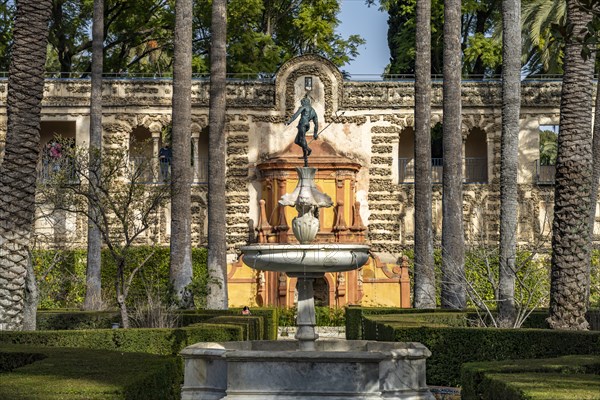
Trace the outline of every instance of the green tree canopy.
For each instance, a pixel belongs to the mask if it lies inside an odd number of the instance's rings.
[[[499,37],[494,33],[498,32],[500,16],[500,0],[462,0],[462,27],[463,73],[467,74],[486,75],[498,73],[501,65],[501,43]],[[396,74],[414,74],[415,49],[415,12],[416,0],[380,0],[380,6],[389,13],[388,24],[388,42],[391,56],[390,58],[389,73]],[[442,74],[443,28],[444,17],[443,0],[432,0],[432,16],[431,20],[432,36],[432,74]],[[367,0],[367,3],[373,4],[375,0]]]
[[[338,16],[341,0],[230,0],[228,8],[228,31],[227,44],[228,72],[241,73],[275,72],[280,65],[290,58],[301,54],[314,53],[322,55],[341,67],[358,55],[358,48],[365,41],[356,34],[345,38],[334,31],[339,24]],[[174,18],[174,0],[105,0],[105,53],[104,72],[153,73],[170,73],[172,69]],[[54,0],[50,25],[49,50],[46,66],[49,72],[60,71],[64,77],[73,72],[89,73],[91,61],[91,25],[93,0]],[[197,73],[208,73],[210,53],[210,25],[212,1],[196,0],[194,6],[193,70]],[[10,52],[12,21],[14,17],[14,0],[0,0],[0,68],[6,71]]]

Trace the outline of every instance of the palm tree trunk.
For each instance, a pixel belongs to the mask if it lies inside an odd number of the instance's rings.
[[[92,35],[92,60],[90,114],[90,166],[89,175],[92,180],[91,185],[97,185],[97,178],[100,174],[103,136],[102,127],[102,86],[104,26],[104,0],[94,0]],[[98,310],[102,307],[101,284],[101,248],[102,242],[100,230],[95,223],[98,212],[92,204],[88,204],[89,212],[92,217],[88,219],[87,261],[86,278],[86,293],[84,303],[84,310]]]
[[[415,72],[415,106],[414,110],[415,120],[415,194],[414,202],[415,216],[414,258],[415,262],[414,273],[414,308],[436,308],[435,276],[433,250],[432,213],[432,183],[431,144],[431,4],[429,0],[418,0],[416,6],[416,49]]]
[[[39,152],[41,103],[44,85],[44,67],[45,63],[48,31],[48,21],[52,4],[51,0],[16,1],[17,6],[14,30],[14,41],[9,72],[7,103],[7,114],[8,120],[4,159],[0,168],[0,329],[9,330],[18,330],[22,327],[25,279],[29,256],[28,252],[34,216],[36,168]]]
[[[520,16],[520,0],[504,0],[502,4],[503,34],[502,96],[503,105],[502,110],[501,162],[500,181],[500,195],[501,199],[500,222],[500,254],[498,300],[498,319],[501,327],[513,327],[516,317],[514,298],[516,265],[517,206],[518,135],[519,131],[520,99],[521,85],[520,86],[521,54]]]
[[[193,298],[190,286],[192,279],[191,234],[191,139],[190,135],[191,123],[192,28],[192,0],[176,0],[175,42],[174,57],[172,128],[172,147],[173,151],[171,187],[172,209],[171,213],[170,266],[170,278],[179,308],[193,308]]]
[[[462,183],[463,179],[462,166],[461,92],[461,0],[444,0],[444,64],[443,73],[444,77],[443,88],[443,193],[442,262],[442,287],[441,300],[443,308],[463,309],[466,305],[466,296],[464,282],[464,248],[463,205]]]
[[[595,112],[597,117],[594,118],[592,149],[592,181],[590,209],[590,240],[593,245],[594,238],[594,230],[596,215],[596,210],[598,195],[598,190],[600,178],[600,97],[600,84],[596,84]],[[589,301],[591,272],[591,263],[588,263],[588,268],[586,286],[586,297]],[[596,57],[596,61],[600,60],[600,54],[597,53]]]
[[[226,101],[225,95],[226,73],[226,10],[227,4],[225,0],[213,0],[212,9],[211,36],[211,68],[209,118],[209,145],[208,208],[208,246],[207,265],[209,277],[207,303],[207,309],[226,309],[228,305],[226,271],[227,273],[226,218],[226,205],[224,200],[226,196],[226,146],[225,123]]]
[[[589,325],[585,318],[588,303],[586,285],[588,278],[590,255],[590,197],[592,186],[592,144],[591,125],[592,84],[594,62],[593,58],[583,59],[581,53],[581,44],[576,40],[592,17],[580,10],[577,0],[567,0],[567,23],[573,27],[573,34],[566,37],[560,116],[560,129],[558,137],[558,151],[556,168],[555,198],[552,243],[552,268],[550,294],[550,314],[548,321],[552,328],[580,330],[587,329]]]

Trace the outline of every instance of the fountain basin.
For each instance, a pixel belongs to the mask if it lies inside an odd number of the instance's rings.
[[[181,353],[185,362],[185,372],[182,390],[182,400],[274,400],[325,399],[332,400],[355,399],[434,399],[425,382],[426,359],[431,353],[423,344],[415,343],[328,340],[316,341],[316,351],[296,351],[296,344],[291,341],[261,341],[210,343],[198,343],[184,349]]]
[[[243,262],[253,269],[291,273],[340,272],[358,269],[368,261],[370,247],[366,245],[356,244],[324,243],[322,244],[262,244],[243,246],[240,249],[243,254]]]

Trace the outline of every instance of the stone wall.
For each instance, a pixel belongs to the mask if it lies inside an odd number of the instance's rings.
[[[369,229],[368,236],[374,250],[387,259],[397,258],[404,249],[413,245],[413,185],[400,182],[398,175],[399,149],[403,144],[403,136],[413,125],[413,81],[345,82],[340,72],[328,61],[313,55],[293,59],[281,67],[274,81],[229,81],[227,87],[227,196],[224,200],[227,207],[228,250],[234,259],[237,247],[254,239],[253,225],[258,221],[258,202],[261,191],[255,167],[257,163],[289,145],[294,139],[296,128],[284,125],[305,95],[311,96],[324,130],[320,139],[328,142],[339,153],[362,165],[356,184],[356,198],[361,201],[360,212]],[[465,81],[462,86],[463,106],[463,136],[465,141],[474,130],[485,132],[488,168],[488,184],[465,184],[464,220],[467,241],[475,243],[480,240],[496,240],[498,232],[501,111],[501,90],[499,81]],[[535,161],[538,157],[538,129],[540,125],[558,124],[561,82],[524,81],[522,88],[522,109],[519,157],[519,241],[530,244],[541,240],[546,236],[553,191],[552,186],[539,186],[535,180]],[[144,80],[106,79],[103,90],[105,146],[126,145],[134,130],[142,128],[149,131],[156,149],[162,129],[170,123],[172,85],[169,80]],[[77,125],[77,143],[87,142],[90,84],[88,80],[50,79],[45,84],[42,121],[75,121]],[[190,130],[191,140],[197,140],[208,132],[208,80],[193,81],[193,125]],[[195,245],[206,245],[206,184],[195,184],[192,191],[193,239]],[[439,241],[441,234],[441,185],[434,185],[433,208],[435,239]],[[0,156],[6,129],[6,81],[0,81]],[[441,121],[442,86],[440,82],[433,82],[432,125]],[[167,244],[169,237],[169,207],[161,215],[160,242]],[[303,83],[306,76],[312,77],[315,86],[307,91]]]

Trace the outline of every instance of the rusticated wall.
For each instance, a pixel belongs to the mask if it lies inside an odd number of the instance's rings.
[[[296,134],[295,124],[285,125],[305,95],[309,96],[319,117],[321,136],[337,153],[361,165],[356,177],[355,197],[360,203],[360,216],[368,228],[368,238],[379,258],[377,269],[387,263],[397,263],[403,249],[411,247],[413,239],[413,185],[404,183],[399,176],[400,153],[407,154],[413,125],[413,81],[352,82],[343,80],[342,74],[332,63],[318,56],[308,55],[290,60],[281,67],[273,81],[229,81],[227,85],[227,195],[226,200],[229,262],[237,260],[237,247],[255,239],[254,227],[258,220],[258,201],[261,195],[259,164],[289,146]],[[501,108],[500,82],[494,81],[464,81],[462,87],[463,115],[463,135],[466,153],[470,134],[476,132],[484,138],[483,146],[487,152],[487,183],[464,184],[464,214],[466,238],[472,244],[498,239]],[[553,186],[537,184],[535,162],[539,157],[539,125],[558,125],[561,82],[556,81],[524,81],[522,85],[522,102],[519,153],[519,241],[524,244],[541,244],[547,236],[552,207]],[[172,81],[156,79],[105,79],[103,94],[105,146],[126,146],[134,132],[142,130],[152,139],[151,152],[156,155],[165,129],[171,121]],[[90,80],[49,79],[45,86],[42,121],[74,121],[77,143],[85,143],[88,139]],[[192,94],[193,114],[190,138],[203,155],[207,153],[208,115],[209,85],[205,80],[193,81]],[[195,245],[206,244],[206,181],[198,178],[192,189],[193,240]],[[435,184],[433,200],[434,232],[436,242],[441,238],[441,185]],[[442,82],[434,82],[432,100],[432,125],[442,121]],[[0,158],[2,152],[6,127],[6,81],[0,81]],[[168,243],[170,226],[169,206],[160,215],[160,227],[155,233],[160,243]],[[85,224],[83,220],[71,223],[79,231],[71,238],[83,244]],[[386,269],[385,279],[399,282],[399,272],[391,272]],[[241,280],[256,282],[257,276],[246,274]],[[305,88],[305,77],[312,77],[313,88]],[[41,223],[38,229],[51,229]]]

